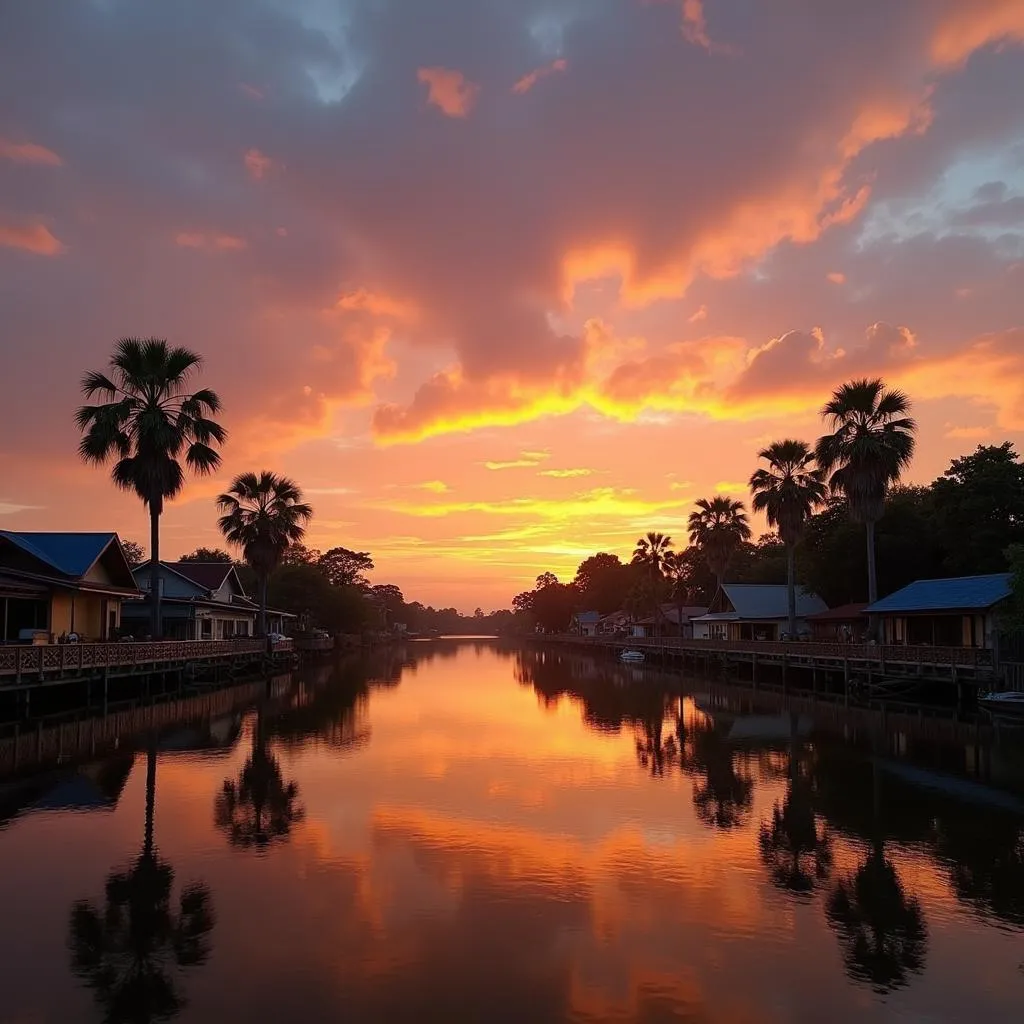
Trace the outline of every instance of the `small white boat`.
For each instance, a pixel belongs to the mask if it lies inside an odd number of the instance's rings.
[[[643,663],[646,657],[642,651],[630,649],[632,650],[624,650],[620,655],[620,661],[628,663]]]
[[[1003,691],[1001,692],[992,692],[980,695],[978,699],[979,705],[994,716],[1019,718],[1024,720],[1024,691]]]

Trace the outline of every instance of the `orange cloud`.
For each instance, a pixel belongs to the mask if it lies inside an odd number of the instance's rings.
[[[58,154],[44,146],[29,142],[16,143],[0,137],[0,159],[6,159],[16,163],[49,166],[60,166],[64,163]]]
[[[993,43],[1024,43],[1024,4],[1019,0],[972,0],[952,7],[935,32],[931,41],[931,56],[939,66],[955,66],[962,63],[976,50]]]
[[[44,256],[56,256],[65,252],[65,246],[51,232],[46,226],[38,222],[23,224],[0,221],[0,245]]]
[[[464,118],[468,116],[476,102],[480,91],[479,85],[468,81],[460,71],[440,67],[419,68],[417,80],[428,86],[428,102],[436,107],[449,117],[456,118]]]
[[[245,153],[243,159],[245,167],[249,175],[253,180],[262,181],[273,167],[273,161],[265,154],[256,148],[250,148]]]
[[[192,232],[178,232],[174,239],[177,246],[185,248],[210,249],[225,251],[236,251],[246,248],[247,243],[244,239],[231,235],[216,233]]]
[[[417,319],[418,311],[414,305],[383,293],[373,292],[366,289],[360,289],[356,291],[342,294],[336,304],[336,309],[353,312],[365,312],[374,316],[408,322]]]
[[[705,320],[708,315],[708,309],[706,305],[702,304],[688,319],[688,323],[696,323]]]
[[[569,479],[585,477],[593,475],[593,470],[585,468],[573,468],[569,469],[552,469],[543,471],[538,475],[557,479]]]
[[[517,94],[525,94],[531,89],[542,79],[556,73],[564,72],[568,68],[568,63],[564,58],[559,58],[544,66],[536,69],[521,78],[514,84],[512,91]]]
[[[845,284],[846,278],[844,274],[840,272],[831,272],[826,275],[828,281],[834,284],[839,285]]]

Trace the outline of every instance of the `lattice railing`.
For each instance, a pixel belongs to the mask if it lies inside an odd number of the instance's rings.
[[[106,668],[128,668],[137,666],[168,665],[219,658],[256,654],[265,650],[265,641],[258,638],[229,640],[93,643],[16,646],[0,646],[0,676],[39,676]],[[274,652],[292,651],[291,641],[285,640],[274,645]]]
[[[985,649],[918,645],[879,645],[831,642],[793,642],[726,640],[700,640],[667,637],[663,638],[623,638],[614,641],[615,645],[637,648],[682,648],[697,654],[706,652],[745,653],[802,658],[845,660],[883,664],[890,663],[937,666],[987,667],[993,665],[993,651]],[[573,637],[576,640],[590,641],[596,644],[613,642],[601,637],[589,638]]]

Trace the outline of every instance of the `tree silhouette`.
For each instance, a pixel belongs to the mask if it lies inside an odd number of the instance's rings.
[[[762,857],[769,868],[773,882],[780,888],[795,894],[808,894],[828,875],[832,860],[831,839],[827,831],[819,826],[814,804],[814,787],[810,775],[804,770],[798,750],[790,750],[787,791],[782,804],[776,803],[771,818],[761,823],[759,839]]]
[[[214,924],[211,895],[207,887],[194,882],[180,892],[177,908],[172,906],[173,868],[158,857],[153,840],[156,764],[155,750],[149,750],[147,758],[146,815],[144,846],[140,855],[126,870],[113,871],[107,879],[103,912],[84,899],[75,903],[71,911],[68,942],[73,973],[91,988],[108,1024],[142,1024],[170,1019],[186,1005],[177,977],[178,969],[202,965],[210,951],[209,934]]]
[[[907,985],[910,973],[919,973],[923,969],[927,946],[927,933],[922,909],[918,901],[908,895],[893,863],[885,854],[880,811],[880,772],[874,765],[874,837],[868,857],[853,875],[840,879],[830,894],[826,907],[826,917],[838,935],[847,972],[852,979],[869,984],[878,992],[882,993]]]
[[[260,708],[253,733],[253,748],[237,780],[225,780],[221,793],[217,796],[214,811],[215,824],[223,831],[233,846],[262,849],[288,837],[292,826],[304,817],[304,810],[297,802],[299,789],[295,783],[284,781],[278,759],[270,752],[266,739],[263,712]]]
[[[111,477],[118,488],[135,493],[145,504],[150,514],[150,585],[151,631],[154,638],[162,636],[161,599],[159,584],[159,525],[165,502],[179,495],[185,483],[185,468],[203,476],[217,471],[221,459],[215,448],[226,441],[226,430],[212,418],[221,408],[219,396],[211,389],[188,390],[189,382],[202,363],[201,356],[183,347],[170,348],[164,339],[125,338],[118,342],[109,364],[109,374],[90,370],[83,378],[80,387],[87,400],[99,396],[99,404],[80,406],[75,417],[83,436],[78,451],[84,462],[99,465],[112,462]]]
[[[829,485],[832,491],[846,496],[854,521],[865,523],[866,533],[869,602],[874,603],[878,598],[875,540],[875,528],[884,511],[887,488],[898,482],[902,472],[911,462],[915,448],[916,423],[909,415],[911,400],[900,390],[887,390],[882,379],[857,379],[839,386],[821,413],[834,432],[819,439],[815,451],[815,458],[822,473],[829,476]]]
[[[740,826],[752,804],[753,792],[753,780],[748,774],[737,772],[733,750],[725,738],[709,721],[701,726],[692,728],[688,744],[680,740],[680,748],[686,756],[680,761],[684,769],[694,777],[693,798],[694,807],[700,820],[710,827],[726,830]]]

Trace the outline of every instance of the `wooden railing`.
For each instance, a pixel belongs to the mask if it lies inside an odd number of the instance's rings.
[[[857,643],[823,642],[782,642],[770,641],[682,639],[678,637],[646,638],[581,637],[573,635],[563,638],[597,645],[606,644],[630,648],[681,649],[698,654],[712,652],[754,654],[776,658],[784,656],[796,659],[826,659],[840,661],[868,662],[882,666],[889,663],[931,666],[989,667],[993,665],[993,652],[987,649],[917,645],[877,645]]]
[[[109,668],[128,668],[153,665],[170,665],[238,656],[258,654],[266,649],[266,641],[258,638],[186,641],[90,643],[0,647],[0,677],[42,676]],[[284,640],[274,645],[274,652],[292,651],[291,640]]]

